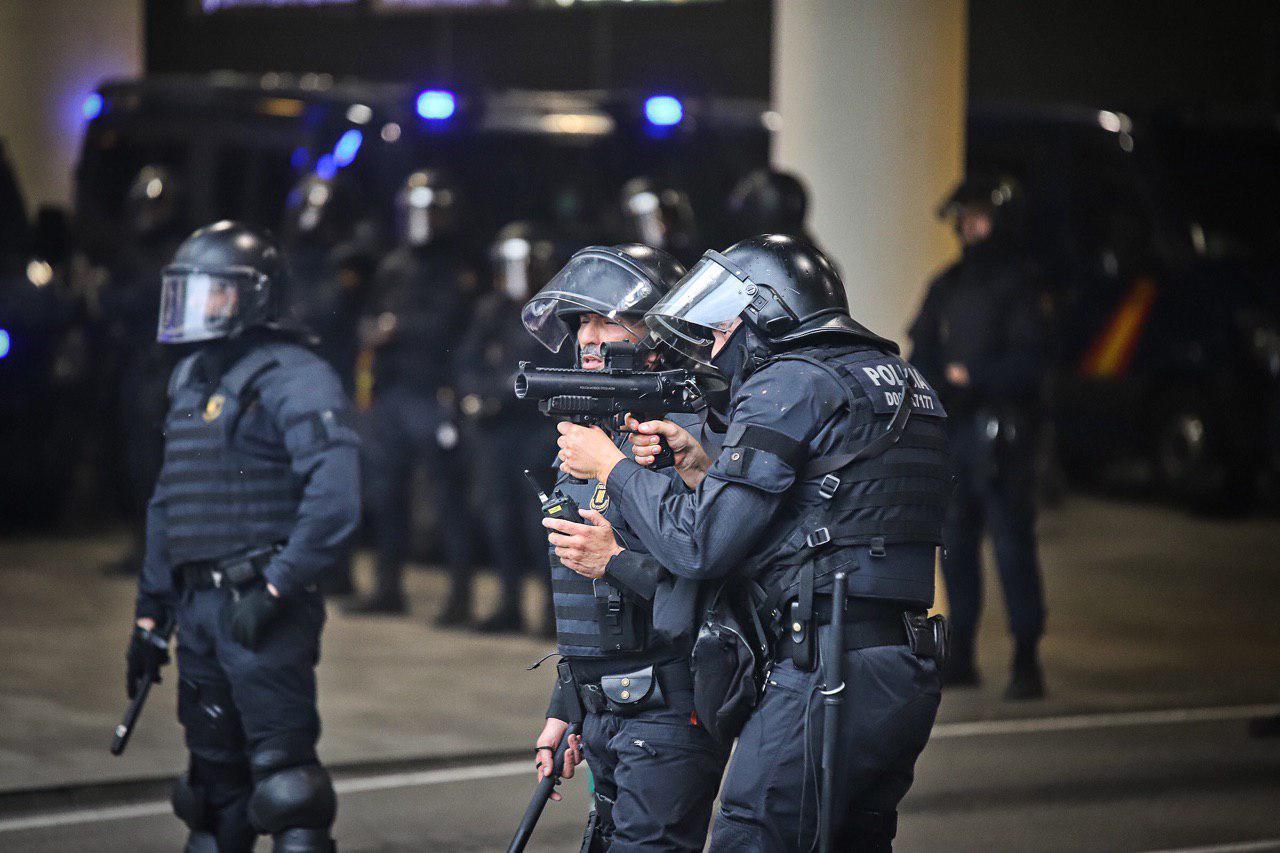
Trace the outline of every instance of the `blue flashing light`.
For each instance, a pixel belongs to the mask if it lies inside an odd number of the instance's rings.
[[[344,132],[335,145],[332,156],[334,164],[339,168],[349,165],[355,158],[362,144],[363,136],[360,130],[352,128]]]
[[[94,92],[87,96],[82,105],[82,113],[86,121],[93,121],[101,115],[104,107],[104,100],[100,93]]]
[[[4,329],[0,329],[0,359],[3,359],[8,356],[11,348],[11,340],[10,333]]]
[[[453,92],[442,90],[425,90],[419,94],[416,103],[416,111],[422,118],[430,120],[446,120],[454,115],[456,108],[456,98]]]
[[[646,118],[651,124],[662,127],[669,127],[678,124],[683,118],[684,111],[682,103],[678,98],[668,95],[655,95],[646,99],[644,109]]]
[[[306,147],[297,147],[292,153],[290,160],[292,168],[296,171],[301,171],[306,168],[310,161],[310,153]]]
[[[336,175],[337,167],[333,154],[323,154],[317,161],[315,168],[315,172],[317,176],[324,180],[330,180]]]

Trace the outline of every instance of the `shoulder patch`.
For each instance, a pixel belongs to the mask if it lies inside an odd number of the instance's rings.
[[[847,368],[848,373],[857,381],[870,400],[874,411],[878,414],[892,414],[901,401],[906,378],[909,372],[915,387],[911,399],[912,414],[945,418],[946,413],[937,394],[918,371],[900,358],[886,357],[858,363]]]

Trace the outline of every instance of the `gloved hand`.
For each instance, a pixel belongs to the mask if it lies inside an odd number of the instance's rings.
[[[150,675],[156,683],[161,681],[160,668],[170,662],[167,638],[161,633],[135,625],[127,652],[126,687],[127,697],[131,700],[136,697],[143,679]]]
[[[227,630],[234,641],[251,650],[257,650],[269,626],[279,616],[282,604],[279,598],[271,593],[264,585],[258,585],[240,593],[227,602],[224,613]]]

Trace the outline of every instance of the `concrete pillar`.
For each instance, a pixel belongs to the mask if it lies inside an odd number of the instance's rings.
[[[142,0],[0,0],[0,136],[9,154],[31,213],[42,204],[70,205],[75,167],[84,124],[82,109],[85,99],[104,78],[139,75],[143,66],[142,29]]]
[[[848,290],[853,315],[876,332],[901,341],[931,276],[957,249],[949,230],[933,217],[937,203],[962,172],[966,61],[966,1],[954,0],[777,0],[775,7],[774,105],[782,119],[775,145],[775,162],[804,176],[812,194],[811,224],[817,239],[839,264]]]

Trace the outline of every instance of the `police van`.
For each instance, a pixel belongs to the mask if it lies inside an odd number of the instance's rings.
[[[1100,471],[1136,473],[1165,493],[1205,510],[1240,511],[1251,505],[1264,478],[1280,469],[1280,165],[1280,127],[1273,116],[1139,114],[1103,109],[1055,109],[975,105],[969,114],[969,169],[1008,175],[1023,187],[1025,208],[1016,216],[1026,242],[1043,267],[1056,304],[1058,365],[1051,399],[1061,459],[1069,471],[1088,478]]]

